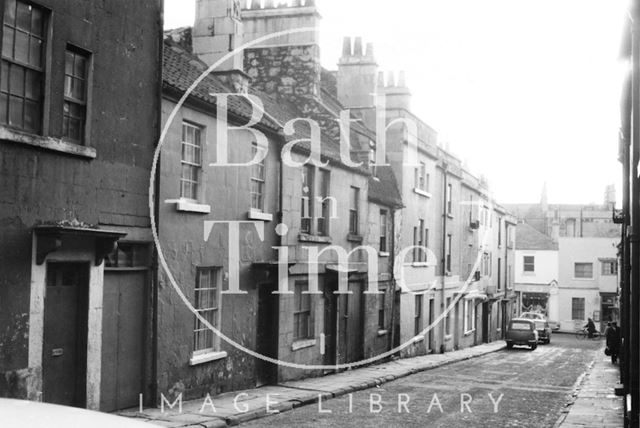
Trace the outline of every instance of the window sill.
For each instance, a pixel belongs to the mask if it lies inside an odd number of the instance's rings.
[[[454,219],[454,218],[453,214],[449,213],[448,214],[447,212],[446,217],[450,219]]]
[[[331,242],[331,238],[327,236],[322,236],[312,235],[301,233],[298,238],[300,242],[310,242],[315,243],[330,244]]]
[[[176,210],[180,212],[196,213],[201,214],[208,214],[212,211],[210,205],[200,204],[194,202],[183,200],[179,200],[176,204]]]
[[[359,235],[349,234],[347,237],[347,241],[357,243],[362,243],[363,241],[363,237]]]
[[[4,140],[27,145],[39,148],[63,153],[89,159],[96,159],[97,153],[95,148],[80,145],[71,143],[58,138],[41,136],[24,132],[14,130],[0,125],[0,140]]]
[[[390,257],[390,253],[388,252],[379,251],[378,255],[380,256],[378,257]]]
[[[523,271],[523,276],[535,276],[535,270],[534,272],[528,271]]]
[[[446,334],[448,335],[445,335],[445,341],[451,341],[453,338],[454,337],[450,334]]]
[[[593,281],[596,279],[593,277],[589,278],[572,278],[573,281]]]
[[[427,198],[432,198],[432,194],[426,191],[419,188],[414,188],[413,191],[417,194],[423,196]]]
[[[423,335],[419,335],[414,337],[413,342],[415,344],[423,342],[425,340],[425,336]]]
[[[377,335],[378,337],[385,336],[388,334],[388,330],[379,330],[377,333]]]
[[[204,354],[194,355],[190,358],[189,365],[194,366],[214,361],[226,358],[228,353],[223,351],[221,352],[209,352]]]
[[[247,215],[249,220],[256,220],[260,221],[269,222],[273,221],[273,215],[268,213],[264,213],[264,212],[253,209],[249,211]]]
[[[427,262],[415,262],[411,263],[412,268],[413,267],[420,268],[428,267],[431,265]]]
[[[465,338],[466,337],[474,333],[475,331],[475,329],[471,329],[473,330],[466,331],[464,334]]]
[[[291,350],[293,351],[297,351],[303,349],[312,347],[316,345],[316,339],[309,339],[307,340],[303,340],[295,341],[291,346]]]

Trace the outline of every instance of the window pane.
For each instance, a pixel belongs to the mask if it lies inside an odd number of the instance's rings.
[[[43,41],[35,37],[30,37],[29,61],[29,64],[39,68],[42,66],[42,55]]]
[[[22,99],[13,96],[10,97],[9,110],[9,124],[13,126],[19,127],[23,127],[23,104]]]
[[[36,102],[27,100],[25,104],[24,129],[34,132],[40,132],[40,104]]]
[[[31,30],[31,11],[32,7],[20,1],[17,4],[16,23],[16,27],[23,30],[27,31],[27,32]]]
[[[25,32],[17,31],[15,35],[15,53],[14,58],[18,61],[20,61],[24,63],[28,63],[29,59],[29,37]]]
[[[76,77],[85,78],[86,74],[86,59],[81,55],[76,55],[75,60],[74,68],[73,72]]]
[[[34,100],[39,101],[41,97],[41,75],[38,73],[31,70],[26,70],[25,95],[28,98]]]
[[[8,63],[3,61],[1,65],[0,80],[0,85],[1,83],[0,90],[3,92],[8,92],[9,90],[9,65]]]
[[[83,101],[85,100],[85,86],[84,81],[80,79],[74,78],[73,80],[72,78],[73,86],[72,84],[71,96],[76,99]]]
[[[43,14],[41,10],[37,8],[32,8],[31,25],[31,30],[32,34],[39,36],[44,36],[44,23]]]
[[[7,124],[8,122],[8,97],[4,94],[0,94],[0,123]]]
[[[3,43],[2,54],[8,57],[13,58],[14,31],[13,29],[5,25],[4,28]]]
[[[5,5],[5,7],[4,22],[13,25],[15,25],[15,21],[16,1],[14,0],[6,0]]]
[[[15,95],[22,96],[24,95],[24,70],[22,67],[12,66],[10,69],[10,92]]]

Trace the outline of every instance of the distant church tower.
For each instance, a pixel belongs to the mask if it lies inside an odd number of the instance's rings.
[[[548,210],[548,197],[547,182],[545,181],[543,185],[543,186],[540,203],[540,207],[542,211],[546,214]]]

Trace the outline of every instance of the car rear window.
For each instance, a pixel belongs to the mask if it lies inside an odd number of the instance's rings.
[[[530,324],[526,322],[512,322],[511,325],[511,329],[516,330],[531,330],[531,324]]]

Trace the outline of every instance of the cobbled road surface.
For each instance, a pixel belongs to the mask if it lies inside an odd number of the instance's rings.
[[[448,428],[465,427],[553,427],[569,400],[576,382],[588,368],[603,344],[602,340],[578,340],[573,335],[555,334],[550,345],[541,345],[534,351],[524,348],[506,350],[412,375],[377,387],[302,407],[291,411],[247,423],[242,427],[380,427],[444,427]]]

